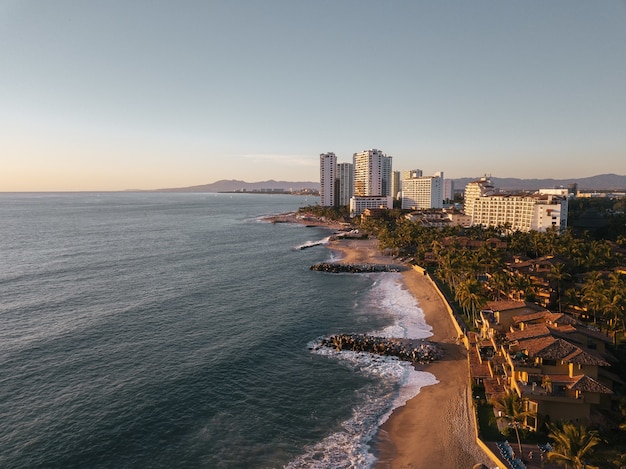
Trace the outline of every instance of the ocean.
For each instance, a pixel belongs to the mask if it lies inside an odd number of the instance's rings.
[[[437,383],[433,374],[413,370],[407,363],[349,352],[310,349],[317,338],[343,332],[419,338],[431,335],[416,300],[402,287],[400,273],[330,274],[308,270],[315,263],[335,259],[336,254],[324,247],[330,233],[327,229],[264,222],[262,216],[293,211],[318,199],[287,195],[155,193],[99,193],[0,194],[0,467],[5,468],[370,468],[376,463],[375,442],[378,429],[394,409],[418,393],[421,386]],[[322,243],[305,250],[302,245]]]

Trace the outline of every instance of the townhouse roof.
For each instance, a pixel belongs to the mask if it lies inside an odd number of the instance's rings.
[[[550,329],[543,323],[539,324],[533,324],[528,326],[523,330],[517,330],[510,332],[506,333],[506,337],[510,342],[523,340],[533,338],[542,337],[550,335]]]
[[[492,397],[501,395],[505,394],[505,388],[503,384],[499,382],[496,378],[490,378],[482,380],[485,388],[485,393],[487,397]]]
[[[581,375],[578,380],[569,387],[572,391],[573,390],[584,392],[592,392],[604,394],[613,394],[612,390],[600,383],[596,381],[592,378],[586,375]]]
[[[572,377],[565,375],[550,374],[547,375],[552,383],[563,385],[569,389],[582,392],[592,392],[604,394],[613,394],[612,390],[587,375],[580,375]]]
[[[544,309],[537,304],[525,301],[507,300],[501,300],[499,301],[491,301],[487,302],[487,307],[494,311],[507,311],[517,309],[526,308],[530,308],[536,311]]]
[[[483,379],[488,378],[492,378],[492,377],[488,363],[477,363],[475,364],[471,364],[470,367],[471,376],[474,378],[481,378]]]
[[[582,350],[582,349],[564,339],[558,338],[551,336],[542,336],[520,341],[519,346],[524,349],[529,357],[537,357],[548,360],[559,360],[570,363],[585,365],[607,366],[611,364],[597,354]]]
[[[533,321],[543,320],[546,322],[556,324],[580,324],[577,320],[568,315],[564,313],[554,313],[547,310],[537,312],[513,316],[513,323],[516,324],[525,323]]]

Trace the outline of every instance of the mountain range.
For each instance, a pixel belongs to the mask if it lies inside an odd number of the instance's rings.
[[[495,187],[506,191],[535,190],[545,188],[566,187],[573,183],[577,184],[579,190],[616,191],[626,191],[626,176],[613,174],[604,174],[583,178],[559,179],[526,179],[489,177]],[[314,189],[319,190],[320,186],[319,182],[307,181],[282,181],[270,180],[258,182],[247,182],[239,180],[220,180],[212,183],[201,185],[179,188],[160,189],[159,191],[174,192],[217,192],[248,191],[258,191],[266,189],[284,189],[285,191],[305,189]],[[453,178],[455,190],[462,190],[468,182],[479,179],[479,177]]]

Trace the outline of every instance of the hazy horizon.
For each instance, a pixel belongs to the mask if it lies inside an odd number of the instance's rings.
[[[626,1],[590,2],[579,0],[530,1],[522,3],[459,0],[378,2],[349,0],[304,3],[279,0],[268,1],[156,3],[145,0],[96,2],[0,0],[0,125],[0,191],[124,191],[196,186],[223,179],[309,181],[319,180],[319,153],[334,152],[340,162],[350,162],[353,153],[374,147],[393,157],[394,170],[421,168],[426,175],[441,171],[450,179],[488,173],[503,177],[564,179],[611,173],[626,175]]]

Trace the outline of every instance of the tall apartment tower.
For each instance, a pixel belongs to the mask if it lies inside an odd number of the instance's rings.
[[[354,165],[351,163],[337,163],[337,176],[339,181],[338,204],[340,206],[349,206],[351,197],[353,196],[354,190]]]
[[[391,196],[392,176],[392,157],[385,155],[382,151],[375,149],[370,149],[353,155],[354,173],[354,196],[358,197],[373,196]]]
[[[336,198],[337,160],[336,156],[333,152],[320,154],[320,205],[325,206],[335,206],[337,202]]]
[[[392,171],[392,177],[391,190],[393,198],[396,199],[400,198],[400,194],[402,189],[401,182],[401,175],[400,171]]]

